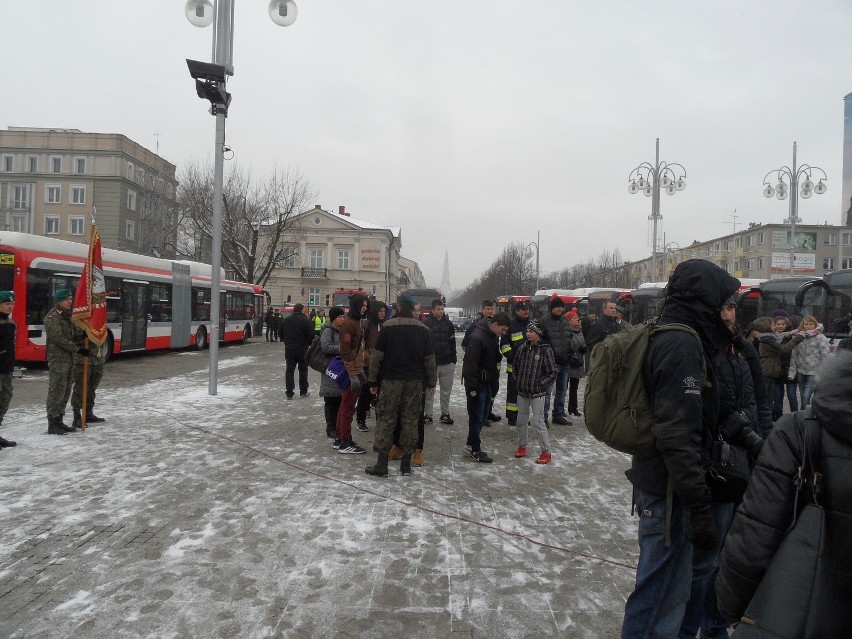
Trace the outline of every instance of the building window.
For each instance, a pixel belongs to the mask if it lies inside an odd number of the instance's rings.
[[[145,172],[144,168],[140,167],[138,169],[138,179],[140,184],[144,187],[145,181]]]
[[[24,185],[15,185],[12,190],[12,208],[20,210],[29,208],[29,187]]]
[[[71,186],[71,204],[86,204],[86,186]]]
[[[739,248],[742,246],[742,239],[741,237],[737,237],[735,240],[735,245],[738,249]]]
[[[125,239],[133,241],[135,238],[135,222],[131,220],[127,220],[125,227]]]
[[[45,202],[53,204],[61,203],[61,185],[47,185],[45,188]]]
[[[55,174],[60,174],[62,170],[62,158],[58,156],[51,156],[51,172]]]
[[[156,190],[157,192],[162,194],[164,191],[164,180],[160,177],[157,181],[157,186]]]
[[[841,269],[848,269],[852,268],[852,258],[846,257],[844,257],[841,262]]]
[[[749,235],[747,239],[747,246],[752,247],[756,245],[756,236],[754,235]]]
[[[75,158],[75,173],[80,174],[86,174],[86,158]]]
[[[285,254],[281,264],[282,268],[296,268],[296,253],[295,249],[291,247],[287,247],[285,250]]]
[[[11,217],[11,230],[15,232],[29,233],[28,216],[22,215],[14,215],[14,213]]]
[[[323,268],[323,249],[310,249],[310,268]]]
[[[85,225],[84,218],[80,216],[73,216],[69,218],[69,234],[72,235],[82,236],[84,233],[84,227]]]
[[[833,256],[828,258],[823,258],[823,269],[826,271],[833,271],[834,269],[834,260]]]
[[[133,181],[135,178],[135,167],[133,163],[128,163],[127,170],[127,179]]]
[[[338,250],[338,260],[337,269],[349,269],[349,250]]]
[[[27,168],[28,172],[33,173],[38,172],[38,156],[27,156]]]
[[[127,208],[132,211],[136,211],[136,192],[132,190],[128,190],[127,195]]]
[[[319,288],[309,288],[309,306],[317,306],[321,305],[321,293]]]
[[[843,246],[847,246],[852,245],[852,232],[845,232],[843,233],[842,234],[842,240]]]
[[[824,244],[833,246],[836,245],[836,233],[830,232],[825,234],[824,239]]]
[[[57,215],[46,215],[44,219],[45,221],[45,235],[58,235],[60,231],[60,217]]]
[[[764,243],[764,232],[759,232],[758,235],[758,243],[759,245],[763,245]]]
[[[13,172],[13,155],[4,155],[2,164],[4,172]]]
[[[754,270],[755,263],[755,259],[750,259],[748,260],[747,261],[747,270],[750,271]]]
[[[757,269],[761,271],[764,267],[764,258],[762,257],[758,257],[757,260]]]

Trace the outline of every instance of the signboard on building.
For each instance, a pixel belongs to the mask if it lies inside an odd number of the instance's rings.
[[[802,232],[796,231],[793,249],[804,251],[815,251],[817,245],[816,232]],[[791,232],[783,230],[774,230],[772,233],[772,249],[790,249],[789,239]]]
[[[381,244],[379,241],[369,242],[362,240],[360,251],[360,270],[371,270],[378,271],[382,270],[381,265],[381,257],[382,253],[381,248]]]
[[[816,273],[816,253],[797,253],[794,253],[794,273]],[[789,252],[779,252],[773,251],[771,259],[771,272],[790,272],[790,256]]]

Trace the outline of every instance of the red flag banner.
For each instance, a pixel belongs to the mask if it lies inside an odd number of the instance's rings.
[[[92,231],[88,257],[74,297],[72,313],[72,321],[85,331],[90,342],[99,346],[105,342],[107,337],[107,328],[106,321],[107,315],[105,281],[102,264],[101,247],[101,240],[96,225],[92,224]]]

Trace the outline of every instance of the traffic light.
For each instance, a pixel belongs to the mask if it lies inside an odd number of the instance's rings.
[[[330,298],[330,294],[326,294],[325,297],[325,305],[328,306],[329,306]]]

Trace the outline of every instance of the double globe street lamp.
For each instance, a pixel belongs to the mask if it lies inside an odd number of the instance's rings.
[[[665,191],[669,196],[685,189],[686,185],[685,178],[687,173],[680,163],[667,163],[660,160],[659,143],[659,137],[656,142],[655,164],[644,162],[632,170],[629,176],[628,192],[634,195],[641,192],[647,197],[652,197],[652,212],[648,219],[653,221],[652,258],[653,281],[658,278],[657,270],[658,220],[662,217],[660,211],[660,200],[661,190]]]
[[[185,14],[189,22],[197,27],[207,27],[215,22],[212,43],[212,63],[186,59],[191,76],[196,80],[196,91],[199,97],[211,102],[211,112],[216,118],[214,157],[214,182],[212,240],[211,314],[210,357],[208,389],[209,395],[217,395],[218,349],[220,330],[220,285],[223,195],[223,166],[225,147],[225,120],[232,96],[226,91],[226,77],[234,74],[232,51],[233,46],[234,0],[215,0],[215,4],[209,0],[186,0]],[[298,12],[296,4],[291,0],[270,0],[268,7],[269,16],[275,24],[285,27],[294,23]]]
[[[793,157],[792,168],[785,165],[766,174],[763,181],[764,186],[763,193],[766,198],[771,198],[775,196],[779,201],[790,197],[789,210],[789,217],[783,221],[790,225],[789,254],[789,273],[791,277],[795,274],[795,240],[796,224],[801,224],[802,220],[798,216],[798,198],[809,199],[813,194],[822,195],[828,190],[825,182],[827,178],[825,171],[818,167],[805,164],[797,166],[797,144],[794,140],[793,147]],[[812,175],[817,171],[823,175],[815,185]],[[772,185],[769,178],[773,173],[776,184]]]

